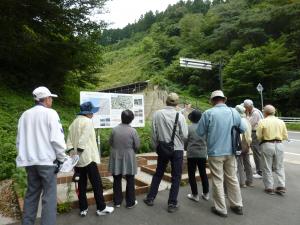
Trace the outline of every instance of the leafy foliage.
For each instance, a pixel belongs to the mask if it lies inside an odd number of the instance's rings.
[[[90,75],[96,69],[98,55],[101,49],[96,43],[100,30],[103,26],[103,23],[97,24],[89,19],[89,15],[96,9],[101,10],[106,0],[89,0],[85,1],[75,0],[56,0],[52,1],[42,0],[4,0],[0,2],[0,27],[1,31],[0,42],[0,81],[14,88],[27,88],[31,90],[34,87],[45,83],[49,87],[58,87],[62,88],[66,80],[66,75],[70,72],[74,72],[71,74],[81,74],[78,76],[73,76],[73,81],[77,84],[88,81],[93,82],[95,78],[91,78]]]

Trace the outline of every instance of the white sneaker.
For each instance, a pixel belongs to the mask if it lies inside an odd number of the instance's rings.
[[[129,209],[134,208],[138,203],[138,201],[136,199],[134,205],[127,207]]]
[[[208,201],[209,199],[209,193],[204,194],[203,192],[202,195],[201,195],[204,200]]]
[[[105,206],[107,207],[101,211],[99,210],[96,211],[96,213],[98,216],[102,216],[112,213],[114,211],[114,207]]]
[[[198,195],[188,194],[187,197],[188,198],[191,200],[198,202],[199,202],[199,196]]]
[[[87,215],[88,211],[88,209],[81,211],[80,214],[81,217],[85,217]]]
[[[253,177],[253,178],[258,179],[262,179],[262,176],[258,174],[254,174]]]

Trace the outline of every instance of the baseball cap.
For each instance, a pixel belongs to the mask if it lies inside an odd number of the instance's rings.
[[[33,94],[34,99],[38,101],[38,100],[48,97],[59,97],[55,94],[52,94],[49,89],[43,86],[39,87],[33,90],[32,94]]]
[[[219,90],[216,90],[212,92],[211,95],[210,99],[212,99],[216,97],[221,97],[226,99],[225,95],[224,95],[223,91]]]
[[[166,100],[167,103],[174,105],[178,105],[179,101],[179,96],[175,93],[173,92],[169,94]]]

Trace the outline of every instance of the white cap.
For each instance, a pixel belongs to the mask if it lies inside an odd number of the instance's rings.
[[[211,93],[211,95],[210,99],[212,99],[216,97],[219,97],[226,98],[223,92],[224,91],[218,90],[214,91]]]
[[[48,88],[42,86],[37,88],[32,92],[32,93],[35,100],[37,100],[37,101],[44,98],[49,97],[59,97],[55,94],[52,94],[49,90]]]

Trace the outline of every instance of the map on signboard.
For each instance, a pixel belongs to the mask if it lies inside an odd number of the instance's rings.
[[[128,109],[133,112],[135,117],[131,124],[134,127],[142,127],[145,125],[144,110],[144,99],[143,95],[127,94],[108,93],[94,92],[80,92],[80,105],[84,102],[91,101],[95,107],[99,107],[99,109],[94,115],[92,119],[94,124],[94,128],[109,128],[117,126],[121,121],[121,114],[123,110]]]
[[[119,95],[120,96],[112,97],[111,99],[112,109],[131,109],[133,106],[133,96],[129,96]]]

